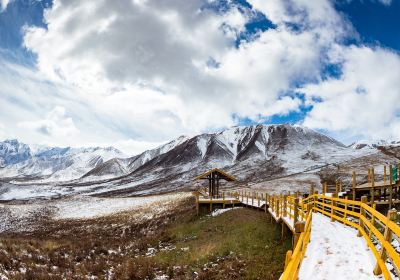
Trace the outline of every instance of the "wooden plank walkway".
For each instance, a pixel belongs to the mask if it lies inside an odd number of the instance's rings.
[[[367,197],[363,197],[361,202],[347,199],[337,198],[336,194],[322,195],[316,193],[306,198],[279,195],[260,194],[239,192],[218,198],[197,197],[197,204],[209,204],[212,211],[212,205],[216,203],[240,205],[267,212],[273,220],[287,226],[293,234],[293,251],[288,251],[284,272],[281,277],[282,280],[291,279],[298,279],[300,269],[305,255],[310,258],[314,258],[313,251],[307,251],[313,226],[312,217],[314,212],[318,212],[334,221],[339,222],[345,227],[349,226],[353,228],[369,247],[375,259],[374,270],[375,275],[382,274],[384,279],[392,279],[393,273],[400,276],[400,255],[391,244],[394,239],[400,242],[400,227],[394,222],[397,212],[390,210],[387,217],[383,215],[367,204]],[[336,232],[327,230],[326,234],[332,236]],[[367,269],[363,267],[354,267],[351,269]],[[365,273],[371,276],[371,270]],[[372,237],[376,243],[371,243]],[[390,261],[390,267],[385,263]]]

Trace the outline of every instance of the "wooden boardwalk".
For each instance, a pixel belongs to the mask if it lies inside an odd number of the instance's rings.
[[[367,204],[367,197],[363,196],[361,201],[350,200],[336,197],[337,194],[321,194],[315,193],[305,198],[294,196],[261,194],[245,192],[226,193],[217,198],[208,197],[205,193],[196,193],[198,209],[200,205],[209,204],[210,210],[218,204],[223,207],[232,207],[239,205],[266,212],[273,220],[282,225],[282,234],[286,228],[293,233],[293,249],[286,254],[285,269],[280,279],[297,279],[303,259],[307,251],[307,247],[310,241],[313,213],[319,213],[327,217],[332,221],[336,221],[353,228],[358,232],[358,236],[363,238],[375,257],[374,275],[382,275],[384,279],[392,279],[393,273],[400,277],[400,256],[391,243],[395,240],[400,243],[400,227],[394,222],[397,212],[392,210],[388,211],[388,216],[383,215]]]

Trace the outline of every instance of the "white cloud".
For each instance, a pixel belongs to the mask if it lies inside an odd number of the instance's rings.
[[[33,27],[27,29],[25,35],[25,45],[38,55],[38,68],[49,79],[59,82],[64,80],[103,105],[95,105],[121,129],[125,128],[136,136],[157,141],[186,133],[192,133],[235,124],[232,115],[251,118],[266,117],[282,112],[271,107],[282,106],[281,96],[291,88],[294,80],[319,77],[324,49],[344,36],[348,26],[336,12],[329,1],[320,1],[320,5],[312,5],[305,1],[297,1],[292,7],[276,6],[273,11],[266,5],[262,6],[260,1],[251,1],[256,8],[263,12],[277,24],[277,28],[265,31],[256,39],[241,44],[239,48],[235,47],[236,34],[244,30],[244,25],[254,11],[241,12],[233,4],[228,12],[222,14],[203,8],[205,1],[193,1],[175,0],[164,4],[154,0],[142,1],[123,1],[117,5],[108,1],[58,1],[44,14],[49,29]],[[292,31],[286,22],[301,23],[305,26],[301,31]],[[219,67],[209,67],[208,62],[213,59]],[[135,128],[129,128],[131,122],[135,123]],[[294,105],[289,110],[297,110]],[[319,15],[323,11],[325,16]]]
[[[12,0],[1,0],[0,3],[0,12],[5,11],[8,5]]]
[[[361,136],[371,139],[400,139],[400,114],[400,104],[399,100],[400,92],[400,56],[396,53],[389,50],[380,48],[358,47],[338,47],[332,55],[332,61],[342,64],[342,75],[338,78],[330,78],[317,84],[307,86],[302,90],[309,99],[314,98],[321,99],[321,102],[314,102],[314,107],[306,118],[304,124],[313,128],[319,128],[339,132],[348,137],[355,136]]]
[[[184,134],[192,134],[236,124],[236,116],[258,120],[299,110],[302,103],[300,99],[287,96],[288,92],[296,91],[296,81],[312,81],[318,84],[303,87],[309,104],[315,96],[324,101],[316,104],[304,123],[320,128],[331,126],[333,130],[346,130],[347,116],[341,112],[324,115],[325,107],[336,108],[334,93],[341,87],[343,92],[337,96],[342,101],[359,98],[347,93],[347,89],[353,89],[351,70],[344,70],[348,73],[344,81],[321,81],[321,69],[328,62],[338,60],[344,54],[343,65],[360,67],[362,48],[351,51],[340,45],[344,38],[356,35],[351,25],[335,10],[331,1],[325,0],[316,1],[298,0],[290,2],[249,0],[253,7],[266,15],[276,26],[237,47],[235,38],[255,12],[248,10],[241,12],[233,3],[226,13],[218,13],[203,6],[209,1],[197,0],[172,0],[165,3],[155,0],[114,2],[102,0],[97,1],[57,0],[45,13],[47,28],[29,27],[25,29],[24,45],[38,56],[37,70],[0,62],[0,100],[5,109],[0,112],[0,118],[5,124],[21,122],[20,126],[5,127],[7,137],[17,137],[25,141],[40,142],[56,145],[87,145],[91,143],[117,144],[130,151],[136,151]],[[359,84],[369,89],[368,83],[371,76]]]
[[[65,108],[60,106],[56,106],[53,110],[50,111],[44,119],[33,121],[24,121],[17,124],[20,128],[31,130],[32,132],[40,134],[41,136],[48,137],[52,139],[61,139],[66,137],[74,136],[80,132],[76,127],[71,117],[67,117]]]

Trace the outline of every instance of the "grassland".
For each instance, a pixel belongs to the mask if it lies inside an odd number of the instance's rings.
[[[138,223],[130,219],[130,212],[99,219],[58,223],[47,222],[39,232],[27,234],[0,235],[0,278],[7,279],[183,279],[278,279],[282,271],[285,254],[291,245],[291,239],[281,240],[280,227],[268,221],[266,213],[243,208],[234,209],[214,217],[204,215],[199,217],[195,215],[193,199],[191,198],[183,202],[172,210],[144,223]]]

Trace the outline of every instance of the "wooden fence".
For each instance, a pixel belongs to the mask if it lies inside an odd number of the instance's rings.
[[[298,221],[294,221],[295,235],[294,250],[287,253],[285,265],[285,269],[281,277],[282,280],[293,279],[297,279],[300,267],[310,240],[312,217],[311,212],[318,212],[331,218],[331,221],[337,221],[352,227],[358,230],[358,236],[364,238],[375,257],[377,262],[374,271],[375,275],[383,274],[385,279],[392,279],[385,261],[389,261],[393,267],[395,274],[399,275],[400,263],[400,256],[390,242],[394,239],[400,242],[400,228],[395,222],[397,214],[395,210],[389,210],[387,217],[375,210],[375,206],[371,206],[367,205],[366,197],[363,197],[361,202],[345,199],[341,199],[324,195],[315,194],[305,199],[302,199],[296,206],[296,198],[291,197],[287,197],[287,200],[282,202],[282,205],[287,204],[286,212],[299,212]],[[279,200],[281,196],[274,196],[271,200]],[[285,209],[278,213],[284,213]],[[296,242],[296,233],[298,236]],[[302,222],[305,225],[301,226]]]

